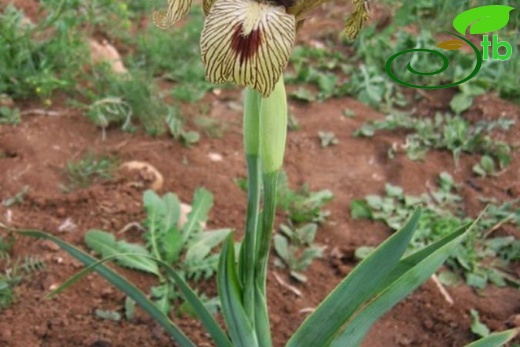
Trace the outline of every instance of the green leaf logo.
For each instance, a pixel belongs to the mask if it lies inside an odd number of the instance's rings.
[[[509,12],[515,9],[514,7],[503,5],[489,5],[474,8],[463,12],[456,17],[453,22],[453,25],[456,30],[463,35],[465,35],[467,28],[470,27],[470,34],[482,34],[499,30],[506,26],[509,21]]]

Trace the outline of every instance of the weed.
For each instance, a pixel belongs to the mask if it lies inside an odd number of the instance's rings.
[[[150,74],[164,78],[175,83],[171,93],[175,100],[194,102],[200,100],[207,92],[213,89],[213,85],[206,81],[204,69],[200,60],[199,36],[203,21],[203,16],[200,10],[194,8],[189,19],[181,30],[172,31],[163,31],[151,26],[137,40],[137,51],[133,63],[147,70]]]
[[[2,202],[3,206],[10,207],[16,204],[22,203],[25,197],[29,190],[29,187],[30,186],[26,185],[22,187],[22,189],[13,196],[5,199]]]
[[[4,124],[17,125],[21,122],[20,112],[18,108],[13,108],[5,106],[0,106],[0,124]]]
[[[343,110],[343,116],[346,118],[355,118],[356,116],[356,112],[351,109],[347,108]]]
[[[186,131],[184,127],[184,120],[180,113],[180,109],[176,107],[169,107],[168,110],[168,115],[166,121],[169,131],[173,138],[180,141],[184,144],[189,146],[197,143],[200,139],[200,134],[195,131]]]
[[[36,25],[27,22],[22,12],[9,5],[0,17],[0,94],[5,93],[15,99],[37,96],[41,98],[46,105],[50,105],[50,96],[54,91],[70,89],[75,83],[75,79],[79,74],[84,60],[86,44],[80,39],[81,35],[70,34],[75,30],[75,23],[71,22],[69,17],[63,15],[62,7],[52,1],[42,3],[44,12],[48,14]],[[46,29],[53,30],[53,35],[45,36],[40,34]]]
[[[66,188],[68,190],[73,190],[79,188],[86,188],[94,182],[101,179],[108,180],[112,178],[113,171],[115,170],[116,166],[114,158],[105,155],[97,156],[89,152],[84,158],[76,162],[67,162],[66,173],[69,182]]]
[[[301,282],[307,282],[307,277],[301,272],[306,270],[313,260],[322,256],[324,247],[316,245],[314,242],[316,235],[318,225],[314,223],[310,223],[298,228],[282,224],[280,226],[280,232],[274,235],[273,241],[275,251],[280,258],[274,264],[280,267],[288,267],[290,271],[290,275],[297,280]]]
[[[319,223],[323,222],[330,212],[322,209],[325,204],[332,200],[333,194],[328,190],[323,190],[315,192],[310,192],[305,184],[298,191],[292,190],[288,187],[287,175],[285,173],[281,173],[279,178],[277,203],[278,207],[286,212],[290,221],[294,223],[303,223],[314,222]]]
[[[296,131],[300,130],[301,126],[297,118],[293,115],[288,114],[288,121],[287,126],[289,131]]]
[[[419,196],[406,195],[402,188],[386,183],[385,196],[371,195],[366,196],[364,200],[354,200],[351,206],[352,218],[366,218],[381,221],[394,230],[399,229],[405,221],[407,215],[419,204],[424,206],[424,212],[420,220],[418,229],[409,246],[409,252],[414,252],[445,236],[449,231],[459,227],[471,220],[463,215],[461,197],[456,194],[456,186],[451,176],[444,172],[439,178],[439,189]],[[509,262],[520,258],[520,242],[511,236],[491,238],[491,232],[503,225],[509,223],[520,225],[520,206],[518,200],[498,206],[490,205],[485,214],[481,218],[467,240],[459,246],[447,261],[447,265],[451,267],[454,275],[463,274],[468,285],[478,288],[483,288],[489,282],[502,287],[508,283],[520,287],[520,280],[515,278],[504,270]]]
[[[200,117],[195,118],[195,125],[200,129],[205,132],[208,136],[216,138],[221,138],[224,134],[227,128],[227,125],[221,121],[221,120],[209,117],[200,116]]]
[[[318,131],[319,140],[320,138],[321,147],[325,148],[331,146],[337,145],[339,142],[334,133],[332,132],[326,132],[320,131],[319,133]]]
[[[22,260],[18,259],[12,266],[9,266],[9,258],[7,261],[8,267],[0,275],[0,311],[7,308],[14,302],[15,298],[14,288],[28,275],[34,272],[40,271],[45,267],[43,259],[31,256],[27,256]],[[2,243],[2,241],[0,237],[0,247]]]
[[[168,107],[158,95],[156,88],[152,82],[151,78],[138,71],[131,71],[129,75],[115,74],[106,63],[93,67],[92,88],[81,90],[90,101],[89,105],[79,105],[86,108],[88,116],[98,125],[104,129],[112,125],[122,125],[123,130],[130,131],[134,129],[132,120],[137,119],[150,135],[164,134],[165,128],[165,122],[168,112]]]
[[[404,148],[410,160],[422,160],[430,149],[438,149],[449,150],[453,155],[456,165],[462,152],[486,155],[498,164],[500,168],[506,167],[511,161],[510,153],[511,149],[508,144],[493,139],[489,136],[489,132],[497,128],[507,131],[515,122],[506,118],[496,121],[483,121],[473,124],[459,116],[437,113],[434,118],[418,118],[406,113],[395,112],[386,116],[384,120],[367,122],[360,129],[355,132],[356,136],[372,137],[376,131],[386,130],[405,129],[411,133],[406,136]]]
[[[85,235],[85,243],[104,258],[116,255],[115,261],[118,265],[155,275],[159,280],[159,284],[151,288],[151,297],[164,314],[170,312],[172,300],[178,299],[180,295],[175,286],[164,275],[158,265],[151,257],[161,260],[167,264],[172,265],[184,279],[191,279],[195,281],[209,278],[214,275],[218,262],[218,254],[212,253],[213,249],[222,243],[231,230],[225,229],[206,231],[202,229],[212,204],[213,197],[206,189],[197,189],[194,195],[192,209],[185,221],[183,221],[180,202],[176,194],[168,193],[160,197],[150,189],[143,194],[143,201],[147,216],[144,224],[146,231],[143,235],[145,245],[118,240],[111,233],[98,230],[89,230]]]

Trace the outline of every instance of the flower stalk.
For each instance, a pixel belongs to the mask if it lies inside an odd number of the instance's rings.
[[[239,270],[243,285],[243,299],[244,309],[261,341],[260,346],[272,346],[269,327],[265,325],[268,315],[266,299],[266,282],[268,258],[276,208],[276,192],[278,175],[282,166],[285,149],[287,126],[287,108],[286,95],[283,77],[281,77],[269,97],[263,99],[259,92],[246,87],[244,105],[244,149],[248,170],[248,201],[246,227],[245,234],[241,249]],[[263,185],[263,205],[260,213],[260,197]]]

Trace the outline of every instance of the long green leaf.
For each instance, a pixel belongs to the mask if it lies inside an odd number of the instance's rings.
[[[419,263],[424,259],[442,247],[458,238],[475,225],[476,221],[474,222],[465,224],[443,238],[406,257],[399,262],[375,291],[375,293],[381,292],[384,289],[407,271]]]
[[[166,193],[162,198],[166,213],[164,216],[164,229],[167,231],[174,227],[177,227],[179,220],[181,212],[181,207],[179,199],[176,194],[170,193]]]
[[[131,298],[145,310],[155,320],[168,332],[172,338],[178,342],[181,347],[197,347],[183,332],[146,297],[146,295],[132,284],[125,278],[105,265],[100,265],[95,267],[95,271]],[[98,260],[64,241],[58,238],[40,231],[23,230],[17,232],[23,235],[37,238],[41,238],[49,240],[55,243],[72,256],[87,266],[97,263]]]
[[[212,337],[218,347],[233,347],[229,339],[222,329],[203,303],[189,285],[185,282],[183,278],[167,264],[161,261],[160,264],[168,275],[173,278],[173,281],[181,291],[185,300],[189,303],[201,321],[207,331]]]
[[[354,347],[359,346],[372,325],[386,312],[403,299],[425,281],[441,266],[464,237],[473,224],[459,229],[423,250],[402,260],[393,272],[389,277],[389,281],[385,280],[384,287],[378,288],[378,292],[372,300],[358,312],[356,316],[348,323],[343,332],[336,337],[330,346],[333,347],[342,347],[347,345]]]
[[[208,213],[212,206],[213,202],[213,197],[211,193],[207,190],[202,188],[198,188],[194,193],[194,197],[192,203],[192,209],[188,216],[188,220],[182,227],[183,244],[187,241],[193,232],[200,229],[202,222],[206,221]]]
[[[304,347],[327,346],[343,325],[364,302],[371,297],[380,284],[396,265],[404,253],[416,228],[421,212],[418,208],[403,228],[390,237],[371,254],[360,263],[333,291],[303,323],[287,343],[287,347]]]
[[[166,263],[150,256],[144,256],[158,263],[173,280],[172,281],[178,286],[187,302],[189,302],[194,311],[197,315],[208,332],[212,336],[218,347],[233,347],[227,336],[213,317],[209,312],[203,302],[198,297],[188,284],[184,280],[181,276]],[[94,268],[104,263],[115,259],[120,256],[126,256],[126,254],[118,254],[98,261],[89,265],[71,277],[48,295],[49,297],[53,297],[81,279],[88,274],[96,269]]]
[[[160,234],[164,227],[164,219],[167,212],[163,201],[153,190],[146,190],[143,195],[143,204],[147,214],[147,223],[148,231],[146,234],[152,250],[153,256],[162,260],[162,254],[160,248]]]
[[[516,329],[506,330],[506,331],[494,333],[486,337],[480,339],[476,341],[465,346],[466,347],[499,347],[503,346],[508,342],[514,338],[519,333],[519,329],[517,327]]]
[[[258,342],[250,320],[246,315],[242,302],[240,286],[236,271],[233,240],[233,234],[230,234],[225,242],[220,256],[219,269],[217,280],[218,291],[222,306],[222,311],[228,330],[230,336],[235,347],[258,347]]]
[[[155,275],[159,274],[157,264],[148,258],[142,256],[149,256],[150,254],[147,249],[140,245],[136,244],[131,244],[124,241],[116,241],[115,236],[112,234],[104,231],[92,229],[87,232],[84,237],[86,244],[92,249],[98,253],[104,258],[117,255],[116,261],[118,265],[151,273]]]
[[[256,335],[259,342],[259,346],[264,347],[272,347],[272,340],[270,328],[270,324],[268,315],[267,302],[264,294],[261,290],[257,284],[255,287],[256,292],[255,293],[255,325]]]

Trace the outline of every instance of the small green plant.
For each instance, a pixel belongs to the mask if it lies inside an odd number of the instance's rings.
[[[222,138],[227,128],[227,124],[222,122],[221,120],[203,116],[195,118],[195,124],[197,128],[205,132],[207,136],[218,138]]]
[[[353,200],[351,207],[352,218],[365,218],[381,221],[394,230],[400,229],[406,220],[406,216],[419,204],[424,206],[424,211],[418,225],[418,229],[410,243],[408,252],[414,252],[446,236],[452,228],[457,228],[467,223],[470,219],[464,216],[460,196],[456,194],[456,186],[450,174],[442,173],[439,179],[439,189],[419,196],[406,195],[402,188],[386,184],[384,196],[368,195],[362,200]],[[520,242],[512,236],[500,237],[491,237],[491,231],[507,223],[520,226],[520,207],[517,200],[499,206],[495,205],[490,205],[475,227],[468,239],[455,249],[453,253],[447,260],[446,264],[452,269],[452,273],[442,275],[450,278],[449,282],[457,283],[457,277],[463,276],[468,285],[478,288],[483,288],[490,282],[499,286],[511,285],[520,287],[520,280],[509,274],[506,269],[508,264],[515,259],[520,258]]]
[[[15,300],[15,295],[14,290],[17,285],[21,283],[26,276],[34,272],[41,271],[45,266],[43,261],[39,258],[31,256],[26,256],[23,260],[19,259],[14,262],[14,264],[10,265],[10,261],[8,257],[3,258],[6,265],[5,270],[0,275],[0,312],[4,309],[8,308]],[[0,237],[0,247],[2,247],[3,240]],[[0,260],[1,259],[1,252],[0,255]]]
[[[20,123],[21,121],[20,112],[18,108],[13,108],[5,106],[0,106],[0,124],[5,124],[16,125]]]
[[[480,319],[480,315],[478,311],[473,309],[470,311],[472,323],[471,326],[471,332],[474,334],[479,337],[485,337],[489,336],[491,332],[488,326],[481,322]]]
[[[181,30],[176,30],[172,32],[158,31],[155,27],[151,26],[137,38],[137,51],[134,58],[135,64],[143,67],[151,74],[167,80],[174,83],[171,95],[175,100],[187,102],[195,102],[200,100],[207,92],[212,90],[215,86],[206,80],[204,69],[200,60],[200,49],[198,40],[203,23],[203,15],[199,9],[193,8],[189,18]],[[180,51],[179,47],[184,47]]]
[[[470,153],[486,155],[501,168],[508,166],[511,160],[510,153],[512,148],[508,144],[491,138],[489,134],[494,129],[508,130],[515,122],[506,118],[495,121],[483,121],[473,124],[459,116],[437,113],[434,118],[418,118],[406,113],[395,113],[386,116],[384,120],[365,123],[355,134],[356,136],[373,137],[376,131],[404,129],[410,132],[406,137],[406,141],[403,147],[411,160],[422,160],[430,149],[450,150],[457,164],[461,153]]]
[[[339,142],[334,133],[332,132],[326,132],[320,131],[319,133],[318,131],[319,140],[320,138],[321,147],[325,148],[331,146],[337,145]]]
[[[42,3],[42,12],[46,15],[36,24],[30,23],[21,11],[9,4],[0,16],[0,76],[0,94],[8,94],[14,99],[19,99],[34,96],[41,98],[45,105],[49,106],[51,102],[50,97],[55,90],[70,90],[74,85],[74,80],[80,73],[82,65],[85,61],[85,42],[81,39],[82,35],[70,34],[78,28],[77,23],[71,22],[64,8],[64,1],[60,4],[55,0]],[[47,30],[53,31],[52,35],[40,35]]]
[[[65,188],[68,190],[72,190],[80,188],[85,188],[89,186],[97,180],[110,180],[116,167],[115,159],[109,156],[105,155],[98,156],[88,152],[83,159],[73,162],[71,161],[67,163],[67,166],[65,171],[69,182]]]
[[[3,200],[2,204],[7,207],[10,207],[14,205],[19,204],[23,202],[25,197],[29,190],[29,186],[26,185],[21,188],[21,190],[14,195],[10,197]]]
[[[293,190],[289,188],[287,175],[285,173],[281,173],[278,182],[278,186],[277,207],[286,212],[288,219],[293,223],[305,223],[312,222],[321,223],[329,216],[330,212],[322,209],[325,205],[327,203],[332,200],[333,196],[332,191],[325,189],[320,191],[314,192],[309,191],[307,185],[303,185],[299,190]]]
[[[159,95],[158,90],[151,77],[140,71],[130,70],[128,74],[119,74],[112,71],[110,66],[106,64],[97,64],[93,68],[90,80],[91,84],[90,88],[84,88],[80,90],[90,101],[86,104],[77,104],[87,111],[88,117],[97,125],[104,129],[113,125],[120,125],[123,130],[130,131],[135,130],[134,122],[137,121],[150,135],[157,135],[165,132],[165,123],[168,113],[168,106]]]
[[[315,258],[322,258],[324,247],[316,245],[314,242],[316,235],[318,225],[314,223],[309,223],[301,227],[297,227],[281,224],[279,228],[280,232],[274,235],[273,241],[274,243],[274,249],[279,258],[274,264],[282,268],[286,267],[289,268],[291,277],[301,282],[306,282],[307,278],[302,272],[307,269]]]
[[[166,314],[170,311],[172,301],[180,299],[180,292],[173,283],[167,280],[167,276],[153,259],[158,259],[173,267],[183,279],[198,281],[202,279],[206,280],[213,276],[218,264],[218,255],[211,251],[222,243],[231,231],[230,229],[222,229],[210,231],[204,231],[203,227],[212,204],[213,197],[209,191],[199,188],[194,194],[192,210],[187,217],[184,216],[179,198],[174,194],[168,193],[161,197],[151,190],[144,191],[143,202],[147,215],[144,225],[146,232],[142,235],[146,244],[130,243],[123,240],[119,240],[111,233],[99,230],[89,230],[85,235],[85,244],[105,259],[113,257],[118,265],[154,275],[158,278],[159,284],[151,288],[151,297],[161,311]]]
[[[493,158],[487,155],[483,155],[481,158],[480,162],[474,165],[473,168],[473,172],[477,175],[482,177],[491,176],[495,175],[496,171],[496,167]]]
[[[189,131],[184,128],[185,122],[182,116],[181,117],[180,109],[175,107],[168,107],[168,114],[166,120],[167,125],[170,133],[173,138],[188,146],[198,143],[200,139],[200,134],[195,131]]]

